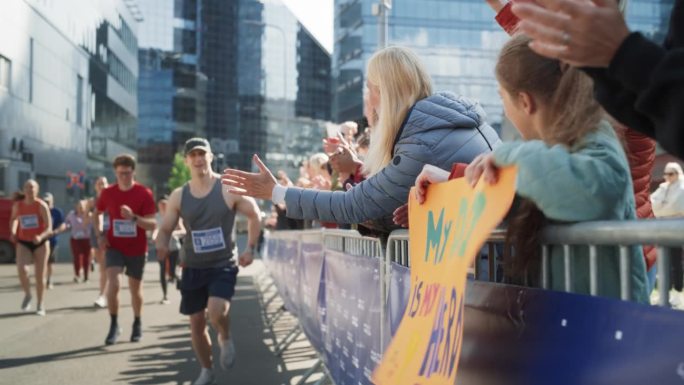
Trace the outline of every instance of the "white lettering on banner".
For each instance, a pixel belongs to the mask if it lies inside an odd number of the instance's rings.
[[[34,214],[30,215],[25,215],[19,216],[21,227],[21,228],[26,230],[31,229],[37,229],[39,226],[38,216]]]
[[[117,219],[113,219],[113,233],[114,237],[125,238],[133,238],[137,237],[137,226],[133,221],[129,220]]]
[[[363,299],[359,298],[358,300],[358,304],[357,306],[359,310],[364,311],[365,309],[365,301]]]
[[[342,352],[345,357],[349,358],[350,354],[349,356],[349,351],[347,347],[345,345],[342,349]]]
[[[356,368],[358,369],[359,367],[359,361],[358,357],[354,356],[352,358],[352,365]]]
[[[354,327],[358,328],[359,325],[358,318],[357,316],[352,316],[351,321],[351,322]]]
[[[363,324],[363,328],[364,334],[366,334],[367,336],[371,336],[371,328],[370,324],[366,323]]]
[[[378,352],[371,350],[371,359],[374,363],[378,364],[380,362],[381,358],[381,354]]]
[[[372,372],[369,367],[364,367],[363,374],[364,372],[364,377],[369,380],[371,379],[371,376]]]
[[[348,331],[347,330],[346,336],[348,341],[350,342],[354,342],[352,333]]]
[[[213,229],[199,230],[192,231],[193,248],[195,253],[206,253],[226,249],[225,238],[221,227],[211,228]]]

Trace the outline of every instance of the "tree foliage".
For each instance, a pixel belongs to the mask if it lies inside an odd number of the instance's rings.
[[[174,155],[173,165],[168,182],[168,187],[170,191],[172,191],[181,186],[191,179],[190,170],[186,166],[184,162],[184,156],[179,152]]]

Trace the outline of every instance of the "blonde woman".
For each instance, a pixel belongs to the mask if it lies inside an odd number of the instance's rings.
[[[392,222],[392,212],[406,201],[409,190],[425,163],[434,163],[440,168],[449,169],[453,163],[468,163],[480,154],[489,152],[501,142],[496,133],[486,122],[484,110],[476,102],[448,93],[433,94],[431,80],[419,59],[411,50],[401,47],[389,47],[376,52],[368,63],[367,80],[369,107],[378,113],[378,119],[375,123],[363,169],[367,179],[347,191],[322,191],[278,185],[275,178],[255,154],[254,161],[260,169],[259,174],[230,169],[225,170],[222,179],[237,194],[272,200],[278,204],[285,203],[288,217],[302,219],[314,219],[339,223],[363,223],[382,233],[388,232],[397,227]]]

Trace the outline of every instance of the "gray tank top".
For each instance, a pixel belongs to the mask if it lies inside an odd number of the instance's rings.
[[[235,212],[227,207],[222,192],[222,185],[218,179],[207,196],[198,199],[193,196],[187,183],[183,186],[180,209],[180,213],[187,231],[180,255],[184,266],[192,268],[202,268],[223,267],[235,264],[231,237],[235,219]]]

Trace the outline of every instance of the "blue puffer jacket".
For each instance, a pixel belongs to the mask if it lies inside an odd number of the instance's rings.
[[[374,228],[389,231],[397,227],[392,223],[392,214],[395,209],[406,203],[409,191],[425,164],[431,164],[449,171],[453,163],[470,163],[477,155],[490,152],[502,143],[497,134],[485,121],[485,114],[481,106],[477,103],[450,93],[437,93],[416,103],[409,112],[395,142],[392,161],[379,172],[348,191],[321,191],[309,189],[288,188],[285,196],[288,217],[319,220],[340,223],[362,223],[372,219]]]

